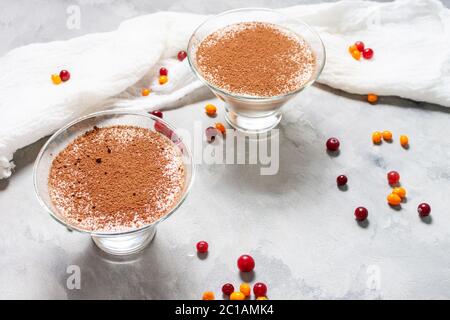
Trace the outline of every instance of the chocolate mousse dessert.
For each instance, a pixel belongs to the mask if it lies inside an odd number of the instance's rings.
[[[161,134],[145,128],[122,125],[99,128],[95,127],[77,138],[54,158],[50,171],[48,184],[50,197],[60,216],[67,224],[84,230],[108,232],[129,230],[153,223],[168,213],[175,206],[182,195],[185,181],[185,172],[180,150],[173,142]]]
[[[316,58],[309,44],[303,39],[292,31],[270,23],[258,22],[246,22],[229,25],[216,31],[205,38],[199,45],[196,52],[196,60],[198,68],[204,79],[213,85],[229,93],[246,96],[267,97],[278,96],[294,92],[310,81],[316,68]]]

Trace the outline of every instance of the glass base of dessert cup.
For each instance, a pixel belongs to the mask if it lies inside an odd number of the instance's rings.
[[[92,235],[91,237],[94,243],[103,251],[109,254],[114,255],[121,255],[119,256],[136,254],[146,248],[147,245],[154,239],[157,229],[155,225],[134,233],[122,235],[112,236],[104,236]]]
[[[40,204],[50,215],[50,216],[70,230],[88,234],[99,248],[108,254],[121,256],[134,254],[142,250],[151,242],[155,235],[157,226],[160,222],[166,219],[179,208],[187,196],[194,181],[195,167],[191,151],[184,141],[175,134],[176,129],[162,119],[144,112],[132,111],[115,109],[94,113],[80,118],[66,125],[51,136],[41,150],[36,159],[33,170],[33,181],[35,193]],[[88,230],[80,228],[67,222],[53,203],[50,197],[48,182],[50,170],[54,158],[71,142],[94,127],[114,126],[115,125],[127,125],[145,128],[152,130],[157,127],[159,132],[173,141],[175,145],[179,147],[185,173],[185,182],[179,200],[175,203],[174,207],[163,216],[152,223],[139,228],[123,231],[116,231]]]
[[[226,106],[225,108],[226,110],[225,119],[227,123],[235,129],[245,134],[256,135],[268,132],[275,128],[279,123],[281,121],[282,115],[281,111],[276,111],[269,115],[265,115],[261,117],[253,117],[239,114],[235,112],[230,108]]]

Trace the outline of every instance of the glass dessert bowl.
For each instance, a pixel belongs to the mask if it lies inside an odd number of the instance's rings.
[[[207,85],[218,98],[225,102],[226,114],[226,120],[234,128],[249,134],[256,134],[268,131],[275,127],[281,119],[281,108],[287,101],[305,88],[313,84],[323,70],[326,58],[324,45],[318,33],[304,23],[290,16],[274,10],[259,8],[242,8],[244,9],[231,10],[209,18],[198,27],[190,38],[187,51],[189,64],[198,78]],[[305,43],[315,59],[314,67],[302,83],[287,92],[282,92],[262,95],[256,94],[248,94],[228,89],[211,80],[201,67],[198,57],[202,55],[198,53],[205,39],[211,43],[211,36],[223,32],[234,25],[258,23],[274,26],[292,38],[296,38],[300,42]],[[215,70],[222,70],[227,69],[226,61]],[[272,48],[275,52],[279,48]],[[285,78],[287,82],[293,80]]]
[[[71,230],[89,234],[98,247],[109,254],[120,255],[126,255],[135,253],[145,248],[155,235],[157,225],[178,209],[188,194],[193,182],[195,169],[192,155],[188,147],[175,133],[175,129],[162,119],[146,113],[133,112],[122,110],[111,110],[91,114],[80,118],[68,124],[56,132],[46,143],[42,148],[36,160],[33,171],[34,188],[38,199],[43,208],[56,220]],[[180,177],[180,186],[177,191],[177,195],[162,213],[149,220],[136,220],[140,223],[124,224],[122,228],[111,229],[90,227],[86,224],[79,223],[64,212],[55,200],[52,182],[55,159],[60,157],[63,151],[70,150],[69,146],[82,137],[86,137],[88,132],[105,129],[112,128],[134,128],[140,132],[147,132],[151,137],[155,136],[175,150],[179,168],[183,173]],[[133,183],[134,177],[142,175],[143,170],[135,170],[134,175],[131,171],[130,187],[138,193],[142,191],[145,199],[146,192],[154,187]],[[102,159],[92,159],[93,166],[102,164]],[[152,174],[151,159],[147,163],[150,169],[148,173]],[[93,193],[76,198],[91,198]],[[114,156],[110,160],[103,158],[103,164],[114,160]],[[155,131],[168,138],[168,139],[155,135]],[[111,216],[115,214],[106,211],[103,215]],[[63,188],[67,180],[61,179]],[[147,153],[144,152],[141,157],[147,158]],[[106,193],[107,202],[111,195]],[[108,153],[114,152],[108,146]],[[144,199],[145,210],[149,210],[145,203]],[[80,212],[74,212],[75,217]],[[67,200],[62,197],[63,202]],[[105,178],[107,173],[105,169]]]

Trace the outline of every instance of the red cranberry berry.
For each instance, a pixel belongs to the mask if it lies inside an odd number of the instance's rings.
[[[348,180],[346,176],[344,175],[339,175],[336,180],[338,186],[342,186],[346,185]]]
[[[359,41],[355,42],[355,45],[358,50],[358,51],[363,52],[363,51],[365,47],[364,43],[362,41]]]
[[[196,246],[198,252],[201,253],[206,253],[208,250],[208,243],[205,241],[199,241]]]
[[[160,76],[166,76],[168,75],[168,71],[165,67],[161,67],[159,71]]]
[[[340,143],[338,139],[336,138],[329,138],[326,143],[326,146],[329,151],[333,151],[333,152],[338,150],[340,145]]]
[[[186,51],[179,51],[177,57],[179,61],[183,61],[187,56],[187,55]]]
[[[366,59],[371,59],[373,57],[374,53],[374,52],[371,48],[367,48],[363,50],[363,57]]]
[[[263,283],[256,283],[253,288],[253,290],[255,297],[262,297],[266,296],[267,292],[267,286]]]
[[[400,179],[400,176],[398,172],[394,171],[390,171],[387,175],[388,182],[390,185],[394,185],[398,183]]]
[[[359,208],[356,208],[354,213],[355,215],[356,220],[361,221],[363,221],[367,219],[368,215],[368,210],[366,208],[362,207],[357,207]]]
[[[429,216],[430,212],[431,212],[431,208],[429,204],[425,203],[421,203],[420,205],[419,203],[418,210],[417,208],[419,214],[421,217],[425,217]]]
[[[59,75],[62,81],[64,81],[64,82],[69,80],[70,78],[70,73],[66,70],[61,70]]]
[[[255,266],[255,262],[253,258],[249,255],[243,255],[238,258],[237,265],[240,271],[245,272],[249,272],[253,270]]]
[[[150,114],[160,118],[163,118],[163,113],[159,110],[153,110],[155,111],[151,111]]]
[[[234,291],[234,286],[232,284],[228,283],[227,283],[222,286],[222,290],[223,294],[227,295],[231,295]]]

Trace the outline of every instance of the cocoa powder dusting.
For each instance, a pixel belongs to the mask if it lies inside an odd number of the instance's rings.
[[[197,65],[201,73],[206,80],[217,87],[234,94],[265,97],[281,95],[297,90],[310,80],[316,68],[316,58],[311,48],[307,42],[292,32],[270,23],[256,22],[247,22],[230,25],[211,34],[202,41],[197,49],[196,54]]]
[[[180,151],[169,139],[158,133],[144,128],[129,126],[112,126],[101,128],[96,127],[77,138],[55,157],[52,163],[48,181],[50,197],[60,216],[68,224],[82,229],[94,231],[122,231],[147,225],[159,219],[174,207],[182,194],[185,178],[184,167]]]

